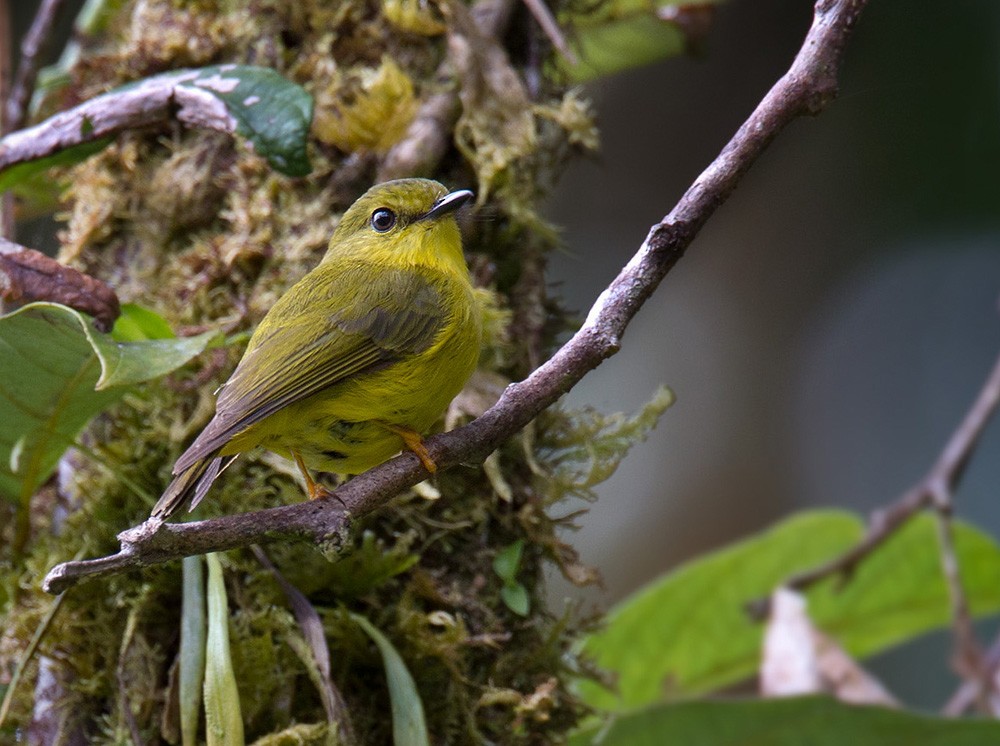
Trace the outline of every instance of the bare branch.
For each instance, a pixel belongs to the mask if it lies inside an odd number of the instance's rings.
[[[634,315],[681,256],[698,231],[735,188],[744,173],[781,129],[799,115],[817,113],[836,95],[836,74],[847,39],[866,0],[821,0],[816,5],[813,24],[790,70],[780,79],[710,167],[696,181],[669,215],[652,228],[639,250],[596,301],[581,329],[551,358],[520,383],[511,384],[492,408],[464,427],[427,439],[428,451],[441,470],[462,463],[478,463],[619,349],[621,338]],[[205,521],[180,524],[161,524],[151,520],[120,535],[122,550],[111,557],[59,565],[48,574],[43,587],[51,593],[68,587],[82,577],[108,574],[193,554],[222,550],[279,538],[302,537],[336,550],[341,543],[349,518],[368,513],[428,476],[418,459],[407,452],[355,478],[336,490],[336,498],[302,503]]]
[[[49,156],[67,148],[108,137],[124,130],[160,123],[175,118],[188,127],[202,127],[229,133],[235,133],[237,123],[219,98],[199,86],[197,70],[149,78],[129,87],[104,94],[68,110],[55,115],[33,127],[12,133],[0,140],[0,170],[21,163]]]
[[[23,126],[26,116],[28,104],[33,93],[41,59],[50,41],[53,27],[62,7],[64,0],[42,0],[32,24],[21,45],[21,55],[11,91],[5,102],[5,132],[15,131]]]

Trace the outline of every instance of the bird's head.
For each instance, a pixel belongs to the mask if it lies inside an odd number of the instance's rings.
[[[433,180],[414,178],[389,181],[372,187],[344,213],[334,233],[324,260],[349,255],[393,266],[403,265],[458,266],[465,269],[460,233],[453,213],[472,199],[473,193],[467,189],[450,192],[441,184]]]

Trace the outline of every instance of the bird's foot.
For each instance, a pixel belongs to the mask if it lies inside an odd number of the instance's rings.
[[[422,436],[417,432],[413,430],[399,426],[386,424],[387,428],[401,437],[407,449],[419,458],[425,469],[431,474],[435,474],[437,470],[437,466],[423,442]]]

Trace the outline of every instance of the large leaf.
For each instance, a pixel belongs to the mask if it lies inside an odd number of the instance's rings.
[[[91,320],[66,306],[36,302],[0,318],[0,496],[24,503],[49,476],[66,448],[71,445],[81,429],[95,415],[123,395],[128,386],[159,377],[183,365],[203,350],[218,334],[211,332],[183,339],[162,339],[121,343],[95,329]]]
[[[839,554],[862,537],[864,526],[860,518],[842,511],[816,511],[795,516],[758,536],[697,559],[647,586],[611,610],[605,628],[584,641],[583,651],[615,676],[617,695],[591,682],[581,682],[580,689],[588,703],[607,710],[628,710],[662,700],[702,694],[742,680],[754,673],[759,661],[762,627],[750,619],[743,609],[746,602],[765,596],[791,574],[814,566]],[[949,622],[948,594],[940,569],[935,531],[930,516],[916,518],[861,564],[844,588],[833,578],[808,591],[809,611],[818,626],[835,637],[853,655],[865,656]],[[965,587],[976,616],[1000,610],[1000,548],[988,537],[967,525],[956,524],[956,541]]]
[[[614,717],[611,726],[595,727],[573,734],[568,746],[660,746],[664,744],[682,744],[686,746],[839,746],[846,744],[853,746],[980,746],[1000,743],[1000,721],[943,719],[883,708],[847,705],[825,697],[735,701],[696,701],[655,707]]]

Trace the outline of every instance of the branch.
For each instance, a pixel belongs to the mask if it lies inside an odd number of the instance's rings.
[[[54,25],[63,4],[64,0],[42,0],[32,24],[21,45],[21,56],[11,91],[5,103],[5,131],[14,131],[21,128],[25,121],[28,104],[34,89],[41,58],[49,43]]]
[[[12,303],[18,306],[37,301],[46,301],[60,303],[93,316],[98,330],[109,332],[120,313],[119,300],[114,290],[102,281],[64,265],[40,252],[0,238],[0,302]]]
[[[236,131],[237,121],[228,111],[224,102],[204,88],[212,84],[210,79],[198,80],[199,70],[157,76],[102,95],[53,116],[38,125],[9,134],[0,141],[0,171],[14,165],[49,156],[68,148],[106,138],[124,130],[160,123],[175,118],[188,127],[202,127],[232,134]]]
[[[509,385],[493,408],[466,426],[428,438],[425,444],[440,470],[462,463],[478,463],[569,390],[588,372],[619,350],[621,338],[634,315],[682,255],[699,230],[736,187],[740,179],[780,130],[799,115],[819,113],[834,97],[837,89],[835,76],[848,37],[866,0],[820,0],[816,6],[813,24],[790,70],[777,82],[718,157],[683,196],[670,214],[652,228],[638,251],[596,301],[581,329],[545,363],[521,382]],[[88,576],[100,576],[198,553],[228,549],[280,538],[305,538],[335,551],[341,544],[351,518],[369,513],[400,492],[429,476],[415,456],[405,453],[358,476],[336,490],[335,497],[193,523],[164,524],[152,519],[120,535],[121,552],[106,558],[60,564],[49,573],[42,586],[49,592],[57,592]]]

